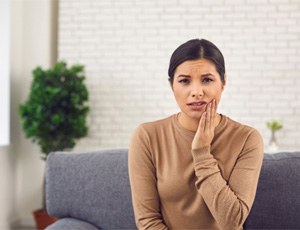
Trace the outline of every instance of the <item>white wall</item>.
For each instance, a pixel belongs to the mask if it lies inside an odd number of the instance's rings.
[[[42,207],[42,184],[44,173],[44,163],[39,156],[39,147],[27,140],[22,129],[17,111],[20,104],[24,102],[28,96],[32,76],[31,72],[38,65],[48,69],[53,62],[53,54],[55,51],[53,47],[51,3],[51,0],[12,0],[11,34],[11,112],[11,137],[12,143],[9,151],[9,156],[0,158],[0,163],[6,166],[0,169],[8,176],[3,183],[10,188],[5,194],[0,193],[0,200],[5,199],[7,203],[12,206],[8,209],[11,217],[6,225],[12,224],[14,226],[20,225],[25,226],[34,226],[32,215],[32,211]],[[2,203],[0,210],[2,209]]]
[[[10,40],[9,42],[10,34],[10,2],[6,0],[7,1],[0,1],[0,29],[1,33],[0,42],[0,83],[0,109],[1,107],[0,116],[1,123],[0,126],[0,194],[0,229],[9,229],[9,223],[13,221],[14,205],[14,197],[15,185],[10,181],[15,181],[16,175],[15,170],[14,157],[11,153],[9,145],[9,85],[9,48]]]
[[[265,124],[269,119],[281,119],[285,128],[278,133],[279,143],[283,149],[299,149],[298,133],[300,128],[300,77],[300,1],[290,0],[199,0],[125,0],[106,0],[96,1],[60,0],[59,57],[71,63],[80,63],[85,64],[88,78],[87,82],[90,92],[90,102],[91,108],[89,137],[83,140],[77,149],[97,149],[101,147],[127,147],[133,129],[141,122],[162,118],[178,111],[167,81],[167,72],[170,55],[178,45],[192,38],[206,38],[212,40],[222,50],[226,62],[228,82],[219,111],[237,120],[256,127],[262,133],[267,145],[270,134]]]
[[[9,144],[9,92],[10,94],[9,87],[9,60],[10,54],[9,56],[10,33],[10,0],[2,0],[0,3],[0,30],[1,34],[0,39],[0,82],[1,80],[0,89],[0,120],[2,121],[0,124],[0,146],[7,145]]]

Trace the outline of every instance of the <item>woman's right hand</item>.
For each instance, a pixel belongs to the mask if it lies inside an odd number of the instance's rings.
[[[192,143],[192,150],[193,150],[205,147],[210,146],[214,136],[214,131],[216,124],[216,120],[217,112],[216,114],[217,108],[217,104],[215,98],[214,100],[213,100],[207,105],[206,110],[201,116],[198,128]]]

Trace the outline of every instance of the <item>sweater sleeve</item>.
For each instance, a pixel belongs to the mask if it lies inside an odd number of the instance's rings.
[[[217,161],[210,152],[210,147],[205,147],[200,149],[192,150],[195,172],[197,179],[195,184],[197,189],[201,194],[210,211],[222,229],[242,229],[242,226],[248,215],[253,204],[257,188],[258,180],[263,158],[263,142],[259,133],[254,129],[249,135],[237,160],[233,170],[227,182],[222,176]]]
[[[163,224],[163,220],[160,211],[159,194],[158,196],[157,186],[156,171],[155,167],[151,153],[149,149],[149,138],[146,132],[142,126],[139,126],[135,131],[132,137],[129,149],[129,158],[128,160],[130,184],[131,184],[132,199],[135,217],[136,224],[139,229],[164,230],[168,228]]]

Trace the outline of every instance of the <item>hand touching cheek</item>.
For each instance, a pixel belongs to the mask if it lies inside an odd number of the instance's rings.
[[[206,110],[201,116],[197,130],[194,138],[192,144],[192,150],[198,149],[203,147],[210,146],[214,136],[214,130],[216,126],[217,115],[216,110],[217,112],[217,103],[215,99],[209,103],[208,104],[206,108]]]

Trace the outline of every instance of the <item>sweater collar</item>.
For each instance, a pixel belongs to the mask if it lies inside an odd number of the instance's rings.
[[[172,116],[172,122],[173,124],[179,132],[188,137],[193,138],[195,136],[196,132],[197,131],[192,131],[185,128],[181,125],[178,119],[178,117],[179,113],[177,113]],[[221,115],[221,119],[218,125],[216,126],[215,131],[215,135],[219,133],[219,132],[225,128],[228,120],[228,117],[222,114],[219,115]]]

